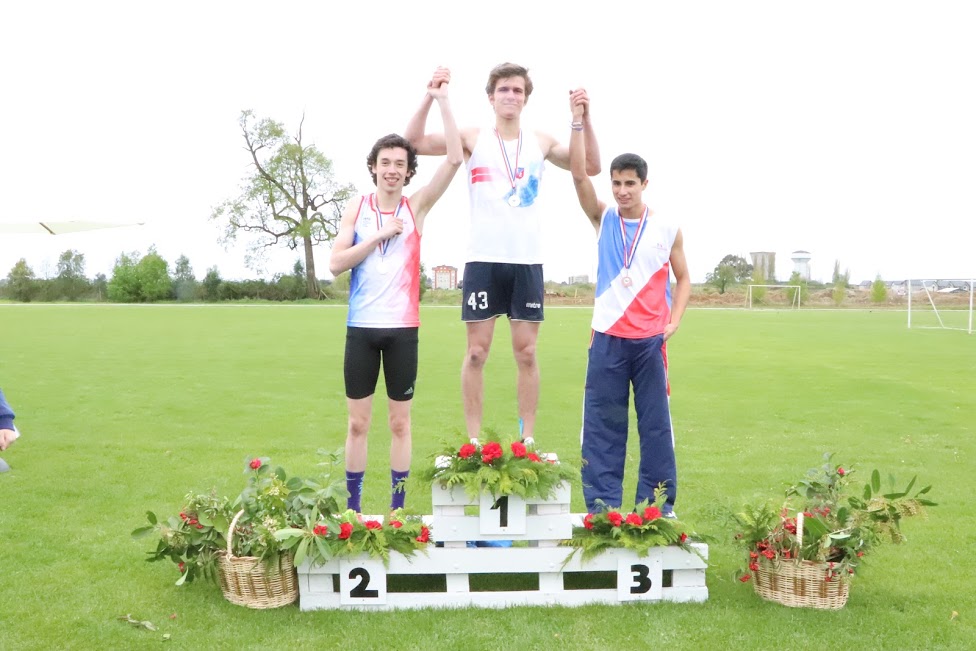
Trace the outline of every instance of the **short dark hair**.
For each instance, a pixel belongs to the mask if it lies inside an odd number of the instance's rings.
[[[376,164],[379,152],[384,149],[401,148],[407,152],[407,165],[408,169],[406,177],[404,181],[404,186],[408,185],[411,179],[416,172],[418,163],[418,158],[416,149],[406,138],[394,133],[385,136],[377,140],[373,146],[367,158],[367,166],[371,174],[374,185],[377,185],[377,178],[373,170],[374,165]]]
[[[626,153],[618,156],[611,161],[610,171],[611,175],[615,171],[634,170],[642,183],[647,179],[648,167],[647,162],[641,157],[632,153]]]
[[[494,93],[497,82],[501,79],[516,77],[522,77],[525,82],[525,95],[527,99],[530,96],[534,88],[531,80],[528,74],[528,69],[517,64],[507,62],[498,65],[490,71],[487,85],[486,86],[486,94],[491,95]]]

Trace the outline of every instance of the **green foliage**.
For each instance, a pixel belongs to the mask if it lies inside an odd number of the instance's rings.
[[[226,243],[235,241],[241,233],[246,235],[251,253],[257,260],[267,247],[284,244],[290,248],[304,251],[307,294],[309,298],[319,298],[319,287],[315,272],[313,246],[330,242],[336,236],[344,205],[356,189],[350,184],[341,184],[335,181],[332,162],[313,145],[304,145],[301,126],[293,137],[289,136],[282,124],[268,118],[258,119],[252,111],[246,110],[240,114],[239,123],[252,168],[250,176],[246,178],[240,196],[217,205],[210,218],[225,225],[222,240]]]
[[[808,301],[809,297],[809,291],[808,282],[800,276],[799,272],[795,271],[791,275],[788,285],[799,285],[799,290],[791,288],[787,289],[787,294],[792,305],[796,298],[798,290],[800,294],[800,303],[802,304]]]
[[[881,304],[887,302],[888,291],[887,286],[882,279],[880,275],[877,275],[871,286],[871,299],[873,303]]]
[[[11,269],[7,277],[7,293],[15,300],[26,302],[30,302],[35,293],[35,287],[33,282],[35,278],[33,270],[27,264],[26,259],[20,258]]]
[[[140,527],[132,532],[134,539],[156,534],[159,538],[155,550],[149,552],[148,561],[169,560],[177,564],[181,574],[177,586],[201,576],[212,579],[216,578],[216,565],[219,555],[227,552],[229,535],[233,555],[270,558],[290,548],[279,532],[331,517],[340,511],[339,502],[348,496],[343,478],[336,468],[341,468],[338,453],[320,452],[326,458],[320,465],[326,467],[320,476],[314,479],[289,476],[282,467],[271,468],[268,458],[247,458],[245,462],[246,486],[237,498],[218,497],[215,490],[205,494],[189,494],[178,516],[160,520],[153,511],[147,512],[149,526]]]
[[[336,516],[326,516],[307,519],[304,527],[294,527],[280,530],[276,534],[284,549],[295,549],[295,565],[300,564],[308,559],[314,564],[321,564],[335,557],[354,557],[364,555],[380,559],[388,565],[391,552],[395,551],[409,557],[419,551],[425,551],[432,542],[431,531],[423,522],[420,516],[406,514],[403,509],[396,509],[385,522],[371,518],[367,519],[350,510]]]
[[[663,485],[655,489],[655,499],[653,505],[646,500],[636,505],[632,511],[624,512],[616,507],[585,515],[582,526],[574,528],[572,538],[562,543],[576,548],[566,559],[564,566],[577,551],[581,549],[581,559],[586,562],[608,549],[621,548],[631,550],[641,557],[647,556],[650,550],[656,547],[674,545],[701,556],[697,550],[688,543],[693,539],[702,539],[701,535],[691,532],[675,518],[663,516],[662,512],[667,496]]]
[[[335,277],[332,283],[332,287],[335,291],[348,293],[350,288],[351,278],[351,271],[348,270]]]
[[[151,247],[145,256],[139,257],[139,252],[122,253],[117,260],[107,287],[109,300],[116,302],[153,302],[173,298],[173,283],[168,273],[168,263]]]
[[[203,292],[204,300],[215,301],[219,299],[219,289],[222,281],[219,272],[218,268],[215,266],[208,269],[202,282]]]
[[[707,274],[706,281],[718,288],[720,294],[724,294],[728,286],[734,284],[743,282],[751,278],[753,273],[753,266],[740,256],[727,254],[719,263],[713,271]]]
[[[537,451],[534,445],[527,446],[519,441],[509,442],[504,446],[491,433],[484,443],[476,445],[467,441],[459,447],[448,443],[432,458],[432,462],[415,475],[416,482],[423,488],[428,488],[436,482],[446,488],[461,485],[469,497],[476,499],[483,490],[495,497],[506,495],[515,495],[548,499],[554,496],[562,483],[579,484],[579,471],[568,464],[557,461],[554,455]]]
[[[136,251],[130,254],[122,253],[117,259],[113,271],[112,276],[107,285],[107,295],[109,300],[114,302],[131,303],[141,301],[140,281],[136,266],[139,255]]]
[[[809,470],[804,478],[786,490],[786,501],[778,510],[767,502],[748,506],[732,516],[732,522],[739,530],[736,537],[749,554],[748,571],[741,572],[741,578],[748,580],[750,571],[758,571],[760,564],[799,559],[824,564],[825,580],[846,580],[855,574],[865,555],[880,543],[887,541],[898,543],[904,540],[900,527],[902,517],[921,514],[926,507],[936,504],[925,497],[931,485],[911,493],[917,480],[913,478],[905,489],[881,492],[880,472],[876,469],[860,495],[851,492],[854,469],[832,463],[832,454],[824,454],[824,465]],[[895,486],[893,477],[889,479],[891,486]]]

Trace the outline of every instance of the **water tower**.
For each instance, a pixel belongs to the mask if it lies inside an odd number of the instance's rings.
[[[775,252],[751,252],[750,254],[754,270],[754,278],[764,281],[771,281],[775,282]]]
[[[799,250],[792,253],[792,260],[794,264],[794,272],[798,274],[801,279],[806,281],[810,281],[810,266],[809,262],[812,257],[808,251]]]

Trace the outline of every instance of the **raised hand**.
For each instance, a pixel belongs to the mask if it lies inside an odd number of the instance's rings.
[[[570,91],[570,105],[574,119],[581,119],[588,115],[589,98],[587,92],[582,88],[578,88]]]
[[[449,68],[443,67],[438,67],[435,71],[427,87],[427,91],[430,96],[436,99],[447,95],[447,87],[450,81],[451,76]]]

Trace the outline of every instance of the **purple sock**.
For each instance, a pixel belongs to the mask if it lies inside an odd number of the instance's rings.
[[[347,508],[352,510],[358,513],[361,512],[361,498],[364,479],[365,471],[359,472],[352,472],[346,471],[346,480],[347,490],[350,495],[347,501]]]
[[[391,485],[392,489],[391,506],[391,510],[403,508],[405,499],[405,485],[403,484],[409,476],[409,470],[403,471],[398,471],[391,469]]]

